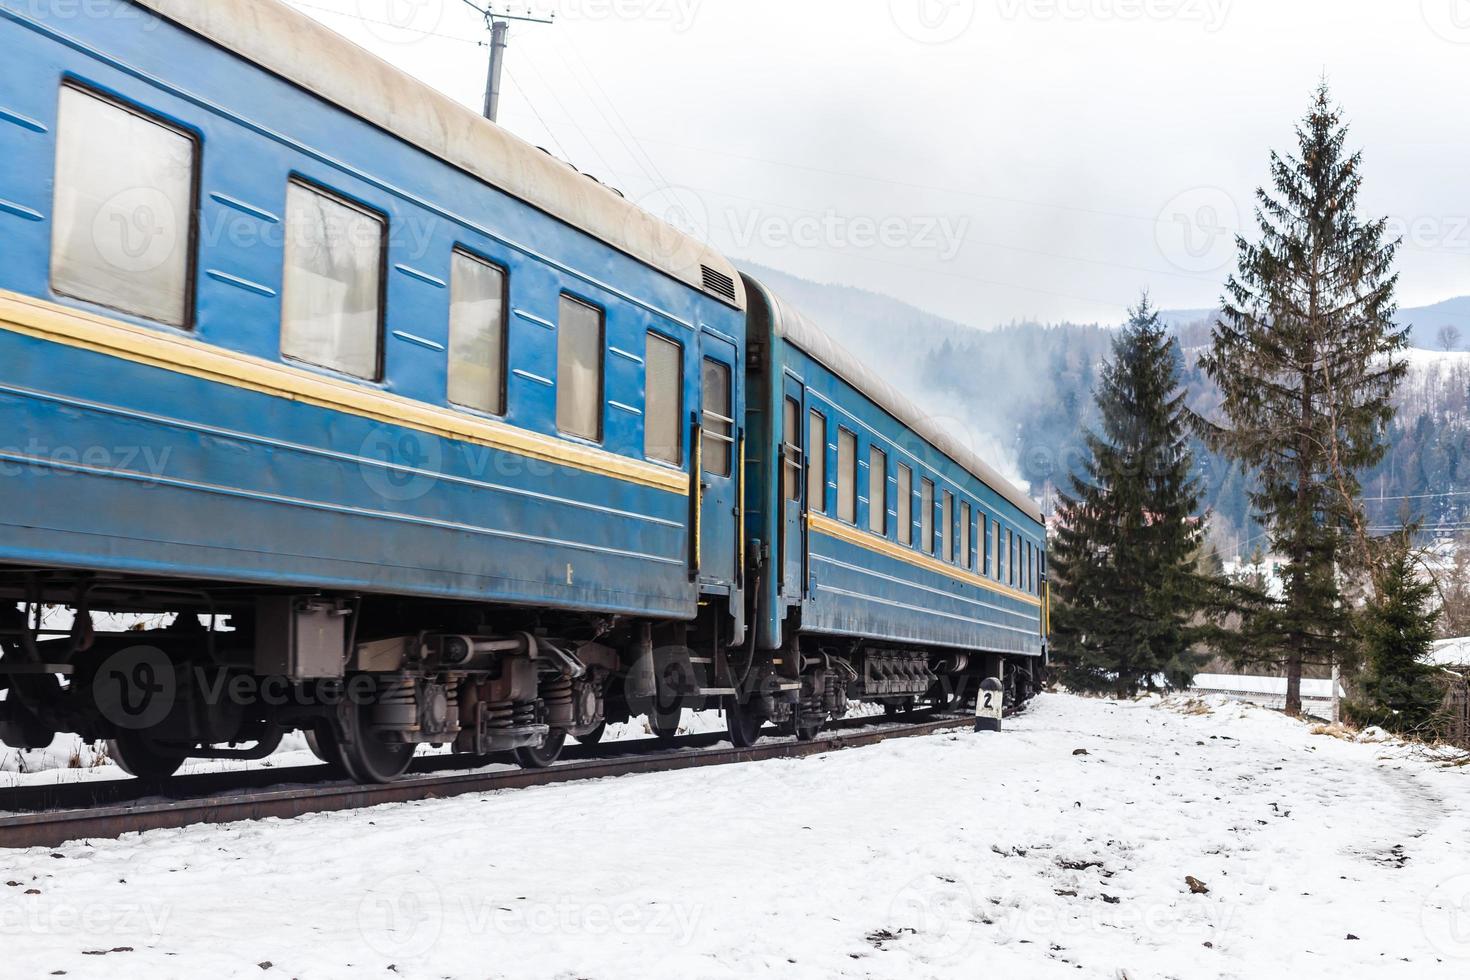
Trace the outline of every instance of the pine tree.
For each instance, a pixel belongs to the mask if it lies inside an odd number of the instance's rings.
[[[1395,732],[1424,736],[1431,733],[1445,695],[1435,679],[1436,669],[1425,661],[1432,649],[1438,613],[1431,605],[1435,588],[1428,576],[1421,578],[1408,531],[1389,540],[1375,594],[1359,615],[1364,669],[1359,686],[1359,696],[1345,708],[1347,716],[1361,725],[1374,724]]]
[[[1201,365],[1221,390],[1224,424],[1204,427],[1210,445],[1260,477],[1250,499],[1269,530],[1274,550],[1286,558],[1284,601],[1260,604],[1244,621],[1235,649],[1248,651],[1250,660],[1283,665],[1288,679],[1287,713],[1300,714],[1300,682],[1304,664],[1331,665],[1351,640],[1351,617],[1338,576],[1350,557],[1366,565],[1366,532],[1358,499],[1358,473],[1379,463],[1386,451],[1384,436],[1393,414],[1390,399],[1408,364],[1394,356],[1407,345],[1407,330],[1394,325],[1396,275],[1391,271],[1398,242],[1385,241],[1386,219],[1360,221],[1355,210],[1362,181],[1361,155],[1344,151],[1347,129],[1324,81],[1308,114],[1297,128],[1298,156],[1271,155],[1272,191],[1257,190],[1260,243],[1238,239],[1239,270],[1227,283],[1222,312]],[[1349,555],[1345,537],[1362,545]]]
[[[1111,359],[1103,366],[1095,396],[1101,419],[1100,430],[1085,433],[1090,456],[1085,474],[1072,478],[1072,493],[1062,495],[1053,555],[1057,604],[1053,621],[1054,648],[1062,681],[1074,689],[1128,696],[1163,675],[1170,686],[1188,686],[1201,660],[1192,651],[1192,621],[1203,603],[1204,580],[1195,567],[1204,532],[1195,517],[1200,491],[1193,474],[1188,412],[1179,385],[1179,352],[1145,297],[1113,343]]]

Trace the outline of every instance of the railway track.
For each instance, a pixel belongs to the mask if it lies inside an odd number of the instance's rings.
[[[326,767],[296,767],[191,775],[154,783],[136,780],[114,780],[16,788],[0,792],[0,848],[49,847],[80,839],[111,839],[135,832],[330,812],[607,777],[707,767],[783,758],[800,758],[841,749],[872,745],[891,739],[920,736],[973,725],[972,716],[947,716],[885,722],[871,718],[850,719],[830,726],[830,733],[809,742],[771,740],[744,750],[718,744],[727,740],[722,733],[686,736],[670,744],[650,739],[569,748],[563,763],[541,771],[515,768],[465,770],[466,759],[454,756],[424,757],[408,777],[388,785],[363,785],[333,779]]]

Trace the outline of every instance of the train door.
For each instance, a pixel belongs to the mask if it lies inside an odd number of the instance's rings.
[[[781,544],[781,595],[789,602],[799,602],[805,591],[805,481],[803,477],[806,457],[803,447],[803,421],[806,417],[804,385],[792,375],[785,375],[781,420],[781,497],[782,501]]]
[[[735,345],[705,332],[702,336],[702,400],[700,464],[700,526],[696,531],[698,539],[698,575],[701,585],[730,589],[736,582],[739,523],[737,457],[739,438],[736,421],[736,393],[734,385],[738,365]]]

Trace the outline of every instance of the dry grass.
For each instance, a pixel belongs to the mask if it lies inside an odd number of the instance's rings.
[[[74,748],[68,759],[68,769],[94,769],[106,766],[109,762],[108,748],[106,742],[96,742],[88,746],[79,741]]]

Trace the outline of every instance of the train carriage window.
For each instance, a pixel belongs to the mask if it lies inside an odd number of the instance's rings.
[[[702,364],[703,429],[702,450],[704,473],[727,478],[732,474],[734,439],[733,399],[730,367],[718,361],[706,358]]]
[[[920,504],[921,509],[920,518],[921,549],[928,554],[934,554],[935,548],[934,521],[935,497],[935,486],[932,481],[925,479],[921,481]]]
[[[164,123],[77,88],[65,85],[60,91],[52,239],[52,285],[58,293],[173,326],[189,326],[198,148],[196,140]]]
[[[809,415],[807,481],[808,507],[811,512],[827,514],[826,485],[826,468],[827,428],[826,417],[813,410]]]
[[[1009,557],[1007,539],[1008,531],[997,521],[996,530],[996,580],[1002,583],[1006,582],[1008,571]]]
[[[839,429],[838,452],[838,517],[847,524],[857,525],[857,438],[855,434],[845,429]]]
[[[905,545],[913,546],[912,496],[912,471],[901,463],[897,468],[897,514],[899,542]]]
[[[942,536],[942,549],[941,553],[944,560],[952,563],[955,559],[954,499],[952,494],[946,490],[942,495],[940,528]]]
[[[504,270],[457,249],[452,260],[448,365],[448,398],[451,403],[496,415],[505,414],[506,308],[506,276]]]
[[[990,576],[989,558],[991,550],[989,542],[990,524],[988,517],[977,507],[977,537],[976,544],[978,563],[978,572],[983,576]]]
[[[887,455],[877,447],[870,447],[869,470],[869,530],[875,533],[886,537],[888,532],[887,523]]]
[[[593,441],[601,441],[603,413],[604,314],[602,310],[563,294],[560,300],[558,329],[557,408],[557,427],[560,432]]]
[[[1017,584],[1018,560],[1017,538],[1013,530],[1007,529],[1006,535],[1007,539],[1008,571],[1007,583],[1013,587]]]
[[[682,466],[683,396],[683,349],[681,345],[651,330],[645,337],[645,458]]]
[[[984,574],[992,579],[998,579],[998,541],[999,527],[998,523],[986,517],[985,547],[986,553]]]
[[[787,397],[784,402],[782,454],[782,478],[784,498],[789,501],[800,501],[800,496],[803,456],[800,427],[800,403],[795,399]]]
[[[281,334],[282,355],[367,380],[376,380],[380,375],[381,293],[386,223],[380,216],[298,181],[292,181],[288,187]]]
[[[960,557],[960,565],[969,570],[973,565],[972,559],[971,536],[972,516],[971,505],[967,502],[961,502],[959,512],[960,518],[960,543],[959,547]]]

